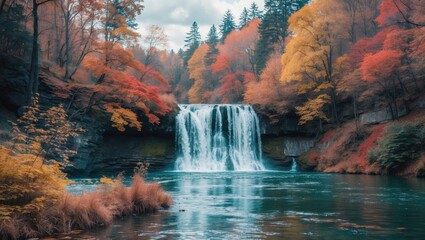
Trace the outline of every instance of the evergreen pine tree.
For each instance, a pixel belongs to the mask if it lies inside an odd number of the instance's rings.
[[[218,35],[217,32],[215,25],[212,25],[212,26],[209,31],[206,42],[208,46],[208,51],[206,54],[205,59],[205,63],[209,66],[215,62],[215,57],[219,52],[218,48],[217,50],[217,45],[219,41]]]
[[[189,60],[192,56],[196,49],[199,47],[201,38],[198,25],[196,21],[192,24],[190,31],[189,33],[188,31],[185,41],[185,47],[187,48],[185,52],[184,53],[184,64],[186,67]]]
[[[247,9],[245,8],[244,8],[239,19],[239,29],[241,29],[247,25],[250,21],[249,17],[249,13]]]
[[[262,13],[259,9],[257,4],[254,2],[253,2],[250,7],[248,15],[249,22],[250,21],[256,18],[260,18],[262,17]]]
[[[293,3],[294,10],[293,14],[294,13],[300,9],[305,5],[309,3],[311,1],[309,0],[294,0]]]
[[[234,18],[230,10],[227,10],[223,18],[222,23],[220,26],[220,31],[222,35],[221,37],[221,41],[223,44],[228,34],[235,29],[236,29],[236,25],[234,21]]]
[[[267,0],[265,3],[265,13],[263,17],[262,21],[259,27],[259,31],[260,37],[256,49],[255,54],[255,58],[258,74],[263,70],[268,60],[271,53],[276,47],[281,48],[278,50],[283,51],[283,45],[286,37],[287,25],[288,20],[290,16],[304,6],[309,0]]]
[[[182,59],[184,58],[184,52],[182,48],[179,48],[178,53],[177,51],[178,56]]]

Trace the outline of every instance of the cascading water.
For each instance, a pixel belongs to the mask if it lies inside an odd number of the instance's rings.
[[[292,165],[290,171],[291,172],[297,172],[297,164],[295,158],[292,158]]]
[[[264,166],[262,162],[261,145],[261,138],[258,118],[251,105],[212,105],[194,104],[192,105],[179,105],[180,111],[176,118],[176,131],[178,156],[175,167],[177,171],[200,172],[223,171],[250,171],[265,170]]]

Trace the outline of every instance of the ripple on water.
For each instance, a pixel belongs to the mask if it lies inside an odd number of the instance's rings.
[[[88,233],[103,239],[145,238],[154,239],[346,239],[350,240],[367,238],[396,240],[401,239],[419,239],[425,235],[425,209],[422,204],[425,197],[425,184],[420,181],[393,181],[387,177],[379,177],[307,173],[288,174],[284,172],[218,173],[181,173],[169,172],[148,174],[148,180],[158,181],[173,196],[174,204],[168,211],[161,211],[153,217],[130,218],[117,222],[116,226]],[[88,191],[97,187],[84,181],[79,184],[70,186],[71,191],[79,192]]]

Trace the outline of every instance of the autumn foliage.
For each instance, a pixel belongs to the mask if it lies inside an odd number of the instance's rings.
[[[199,103],[203,102],[203,89],[205,84],[204,75],[205,70],[206,71],[207,67],[205,62],[205,58],[208,50],[208,45],[202,44],[194,53],[188,63],[188,69],[190,74],[189,76],[194,82],[189,92],[189,103]]]
[[[146,184],[143,179],[146,169],[139,166],[136,170],[131,187],[126,187],[122,182],[122,178],[112,181],[102,181],[105,185],[98,191],[76,196],[70,194],[65,191],[65,186],[71,182],[63,171],[63,168],[70,165],[69,157],[76,153],[69,141],[83,131],[70,121],[62,106],[43,109],[40,105],[36,96],[32,103],[16,123],[12,123],[13,128],[10,140],[5,147],[0,144],[0,235],[2,239],[13,239],[37,237],[58,232],[68,232],[76,228],[81,229],[110,224],[114,217],[131,214],[142,214],[159,210],[170,206],[172,202],[170,196],[164,192],[158,183]],[[118,128],[128,125],[119,120],[112,120],[118,123]],[[135,117],[129,113],[120,113],[125,116]],[[135,124],[129,120],[131,125]],[[137,125],[133,126],[141,128]]]
[[[283,85],[280,81],[282,66],[281,59],[279,54],[274,54],[271,58],[260,76],[260,82],[252,81],[247,85],[247,89],[244,95],[244,101],[257,107],[258,111],[269,118],[270,122],[275,123],[279,122],[281,116],[288,112],[290,107],[297,99],[295,86],[290,84]]]
[[[100,48],[101,54],[94,54],[86,58],[84,65],[97,79],[95,84],[78,84],[74,87],[76,92],[81,92],[80,88],[89,88],[92,92],[86,104],[89,109],[94,108],[101,110],[105,110],[111,114],[111,120],[114,127],[121,131],[125,130],[125,126],[133,127],[140,131],[142,123],[137,117],[138,112],[143,113],[151,124],[159,124],[159,117],[164,115],[172,109],[161,97],[161,87],[145,85],[142,81],[154,80],[161,84],[168,84],[163,76],[154,70],[150,70],[135,59],[132,53],[118,44],[109,47],[107,42],[105,48]]]
[[[189,91],[189,103],[212,103],[216,102],[223,103],[238,103],[243,102],[247,84],[251,82],[256,81],[257,77],[253,68],[253,53],[258,36],[257,30],[260,19],[255,19],[240,30],[233,30],[226,38],[223,44],[218,45],[218,53],[208,57],[209,46],[203,43],[194,53],[188,63],[188,69],[190,78],[194,81],[192,86]],[[213,64],[206,64],[209,60]],[[213,61],[210,60],[211,57],[215,57]]]
[[[12,129],[6,135],[8,141],[0,144],[0,239],[17,239],[37,237],[58,232],[66,232],[76,228],[86,228],[108,224],[117,216],[151,212],[170,205],[171,199],[158,184],[146,184],[140,175],[136,174],[130,189],[118,181],[93,193],[76,196],[66,193],[65,186],[70,183],[63,170],[72,164],[72,157],[77,153],[78,135],[85,130],[80,127],[82,119],[97,122],[100,128],[105,129],[111,125],[121,131],[133,128],[140,131],[143,124],[159,124],[161,118],[173,109],[176,100],[170,95],[169,81],[164,75],[165,70],[161,65],[167,61],[168,55],[160,59],[160,51],[149,50],[151,62],[137,55],[136,43],[140,37],[136,30],[136,17],[143,9],[143,0],[124,0],[110,1],[91,0],[33,1],[28,3],[24,1],[2,1],[0,8],[0,23],[14,18],[13,25],[16,33],[5,35],[6,28],[2,25],[0,35],[2,50],[15,38],[16,49],[0,53],[2,61],[16,55],[21,66],[13,66],[8,72],[21,72],[25,76],[29,68],[31,73],[22,80],[9,75],[1,80],[2,87],[10,82],[22,82],[29,100],[19,113],[20,119],[10,123]],[[32,57],[27,45],[28,39],[32,34],[33,40]],[[43,90],[39,97],[36,93],[41,85]],[[2,77],[5,69],[1,63]]]
[[[314,126],[321,132],[323,125],[330,123],[338,126],[345,117],[346,102],[352,102],[352,117],[358,120],[359,112],[372,108],[388,108],[396,119],[409,96],[423,88],[421,80],[425,76],[420,69],[424,59],[425,45],[423,40],[424,6],[417,0],[369,0],[318,0],[306,5],[289,17],[286,39],[281,39],[283,50],[269,45],[275,51],[269,57],[262,72],[258,72],[255,52],[260,52],[265,49],[258,49],[260,19],[255,19],[240,29],[235,29],[229,33],[223,43],[217,46],[218,53],[207,57],[211,65],[205,63],[207,49],[206,45],[202,45],[195,51],[188,68],[190,78],[194,80],[189,92],[190,103],[237,103],[242,102],[255,105],[257,111],[266,116],[273,122],[278,122],[286,113],[294,113],[298,115],[300,125]]]
[[[1,216],[0,221],[0,236],[4,239],[12,239],[38,237],[43,235],[61,232],[69,232],[74,229],[84,229],[107,225],[111,224],[114,218],[131,214],[143,214],[156,212],[160,209],[170,207],[172,203],[171,197],[165,193],[158,183],[146,183],[141,175],[135,174],[133,177],[131,186],[127,187],[123,184],[122,179],[108,181],[102,180],[97,191],[74,195],[65,193],[63,189],[56,195],[44,197],[52,197],[49,204],[36,209],[25,207],[25,214],[14,214],[10,216]]]
[[[407,6],[400,0],[383,0],[380,6],[379,5],[380,14],[376,19],[376,20],[380,26],[385,26],[394,24],[399,22],[402,18],[402,14],[407,11]]]
[[[403,54],[402,52],[393,50],[384,50],[374,54],[370,54],[366,55],[360,68],[363,76],[363,80],[368,81],[373,81],[390,77],[397,69],[401,62],[401,57]]]
[[[412,45],[419,40],[417,35],[424,31],[419,27],[422,20],[417,13],[424,7],[416,1],[405,2],[401,1],[356,1],[323,0],[311,2],[289,18],[289,30],[293,34],[287,43],[282,59],[282,67],[281,80],[285,86],[295,80],[301,100],[295,108],[302,124],[318,120],[338,123],[340,118],[339,101],[347,99],[354,102],[353,115],[357,119],[358,101],[365,107],[377,106],[369,100],[374,98],[381,107],[390,109],[393,118],[397,118],[399,110],[409,93],[417,92],[421,87],[417,80],[424,75],[416,70],[415,66],[421,62],[415,55],[421,47]],[[375,21],[379,23],[380,28],[375,28],[371,25],[365,24],[367,18],[369,22]],[[361,83],[362,79],[368,83]],[[336,6],[338,11],[333,10]]]
[[[42,219],[38,213],[43,210],[55,205],[57,201],[65,192],[65,185],[69,183],[66,174],[62,172],[63,167],[69,165],[68,157],[76,152],[68,148],[69,139],[78,135],[82,131],[69,121],[62,106],[43,110],[38,103],[39,98],[35,97],[33,103],[27,107],[26,111],[17,122],[13,124],[13,129],[10,140],[6,146],[0,146],[0,233],[6,238],[10,237],[15,238],[28,234],[35,235],[45,230],[34,229],[33,224]],[[30,220],[31,224],[27,226],[19,225],[24,229],[10,232],[7,226],[12,227],[8,223],[17,216],[26,220]],[[48,227],[40,224],[40,228]]]
[[[39,56],[40,64],[31,67],[31,73],[39,73],[48,77],[39,78],[50,88],[54,89],[53,93],[68,103],[67,110],[69,115],[80,118],[90,114],[96,115],[100,118],[121,121],[121,123],[111,122],[111,125],[120,125],[119,130],[123,132],[123,119],[129,120],[129,111],[133,112],[136,117],[132,116],[132,122],[137,124],[127,125],[140,131],[142,123],[159,124],[161,118],[173,108],[175,103],[169,95],[170,91],[169,80],[164,75],[163,63],[160,59],[160,50],[156,50],[158,34],[142,39],[149,42],[149,49],[140,49],[137,44],[140,39],[140,34],[136,31],[137,25],[136,18],[144,8],[142,0],[120,0],[114,1],[86,0],[48,1],[35,1],[38,13],[38,18],[21,20],[23,27],[31,26],[27,21],[39,25],[40,33],[32,35],[38,38]],[[4,12],[20,10],[20,14],[29,16],[34,12],[30,4],[26,4],[22,1],[2,1],[2,8]],[[30,77],[34,88],[38,88],[38,77]],[[151,31],[162,31],[159,27]],[[34,95],[31,91],[30,95],[30,99]]]
[[[213,72],[219,75],[221,79],[220,82],[221,84],[217,93],[222,103],[243,102],[243,93],[245,92],[247,84],[256,80],[255,72],[251,64],[253,51],[255,48],[255,44],[259,37],[257,31],[259,20],[255,19],[239,31],[232,31],[227,37],[223,45],[219,46],[219,50],[220,54],[217,56],[216,61],[211,67]]]
[[[391,28],[389,28],[381,31],[374,35],[376,36],[363,38],[358,41],[354,44],[349,52],[348,52],[346,61],[353,67],[358,68],[361,63],[362,63],[364,58],[366,54],[371,54],[375,53],[381,49],[387,36],[387,35],[391,30]]]
[[[370,165],[369,160],[369,156],[371,152],[375,147],[376,149],[377,142],[382,136],[384,129],[385,125],[376,125],[378,126],[374,126],[371,130],[371,133],[359,146],[356,153],[351,156],[351,160],[356,162],[360,171],[365,171],[369,166]]]

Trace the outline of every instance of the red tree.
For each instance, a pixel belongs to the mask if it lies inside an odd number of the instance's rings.
[[[217,74],[221,76],[221,85],[218,90],[218,95],[222,103],[242,102],[247,83],[256,79],[253,63],[253,53],[259,36],[257,30],[259,22],[258,18],[254,20],[241,30],[235,30],[228,35],[223,45],[219,46],[219,50],[220,54],[217,57],[215,63],[211,65],[212,73]]]
[[[381,87],[381,89],[385,97],[393,119],[397,118],[399,116],[397,102],[399,95],[400,90],[396,82],[396,75],[401,64],[401,57],[403,56],[403,52],[395,50],[383,50],[375,54],[370,54],[365,57],[360,69],[362,73],[362,79],[366,81],[377,82]]]

